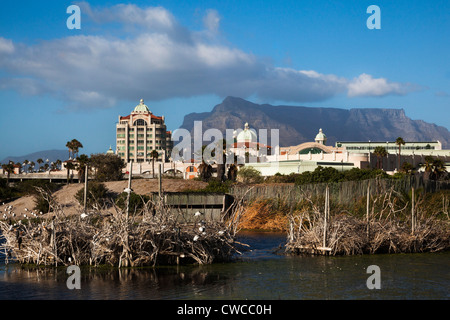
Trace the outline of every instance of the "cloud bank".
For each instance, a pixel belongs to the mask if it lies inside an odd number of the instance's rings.
[[[142,7],[121,4],[106,8],[94,8],[84,2],[79,4],[83,13],[90,22],[104,26],[110,23],[120,24],[127,36],[119,37],[96,35],[81,35],[45,41],[35,45],[20,44],[0,37],[0,70],[4,74],[0,80],[0,90],[14,90],[31,95],[47,94],[60,99],[73,108],[110,108],[120,100],[136,100],[142,97],[148,101],[213,94],[224,97],[230,95],[245,98],[254,95],[264,99],[303,102],[323,101],[343,93],[351,97],[402,95],[414,90],[411,85],[390,81],[384,78],[375,78],[367,74],[362,74],[351,80],[331,74],[324,74],[311,70],[298,70],[273,66],[262,58],[221,43],[217,36],[220,32],[221,17],[216,10],[207,10],[203,19],[204,30],[194,31],[182,26],[169,11],[161,7]]]

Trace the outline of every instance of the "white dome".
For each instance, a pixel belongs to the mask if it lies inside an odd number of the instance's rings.
[[[326,135],[323,133],[322,129],[319,129],[319,133],[317,134],[315,138],[315,142],[323,144],[325,144],[327,139]]]
[[[245,126],[244,130],[240,132],[237,136],[237,142],[257,142],[257,135],[255,130],[253,129],[249,129],[248,123],[246,123]]]

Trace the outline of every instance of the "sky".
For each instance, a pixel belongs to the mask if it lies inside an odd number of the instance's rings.
[[[142,98],[155,115],[165,115],[167,130],[176,130],[181,124],[186,113],[210,111],[227,96],[241,97],[256,103],[318,107],[351,108],[402,108],[410,118],[450,128],[450,1],[321,0],[149,1],[72,1],[54,0],[36,1],[2,0],[0,15],[0,159],[51,149],[65,149],[66,142],[75,138],[85,146],[80,153],[93,154],[115,148],[115,126],[119,116],[128,115]],[[80,8],[80,29],[68,29],[74,15],[66,9],[73,4]],[[372,5],[379,6],[379,17],[366,10]],[[368,21],[380,23],[380,29],[368,29]]]

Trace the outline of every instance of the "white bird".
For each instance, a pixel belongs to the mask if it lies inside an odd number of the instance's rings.
[[[23,209],[27,212],[29,210],[27,208]]]
[[[198,211],[193,215],[196,216],[201,216],[202,214],[202,213]]]
[[[224,231],[219,231],[218,233],[219,235],[223,235],[224,233]]]
[[[193,241],[197,241],[199,238],[198,234],[197,236],[196,234],[193,239]]]
[[[82,219],[86,218],[88,215],[86,213],[82,213],[81,216]]]
[[[40,215],[44,214],[42,213],[44,212],[40,211]]]
[[[205,231],[205,227],[203,226],[202,225],[199,229],[200,232],[204,232]]]

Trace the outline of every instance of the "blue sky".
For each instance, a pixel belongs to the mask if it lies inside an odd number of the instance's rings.
[[[450,128],[449,108],[450,104],[450,5],[449,1],[387,1],[376,0],[326,1],[322,0],[262,1],[245,0],[237,1],[136,1],[130,2],[108,1],[7,1],[2,1],[0,16],[0,159],[48,149],[64,149],[66,141],[76,138],[84,144],[83,153],[105,152],[110,146],[115,147],[115,124],[119,115],[128,115],[142,97],[155,115],[165,115],[169,131],[178,128],[187,113],[209,111],[228,95],[241,97],[259,103],[299,105],[316,107],[357,108],[404,108],[407,116]],[[66,27],[67,7],[76,3],[81,9],[81,30],[71,30]],[[373,3],[381,8],[381,30],[368,30],[366,22],[370,15],[365,11]]]

